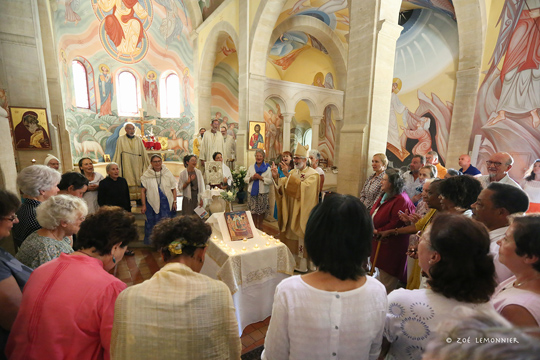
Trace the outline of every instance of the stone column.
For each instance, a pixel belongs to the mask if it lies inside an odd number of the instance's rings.
[[[283,117],[283,151],[291,151],[290,146],[290,136],[292,117],[293,117],[295,113],[282,113]]]
[[[385,151],[386,146],[391,96],[391,87],[393,75],[396,42],[402,29],[397,23],[400,8],[402,0],[372,0],[370,1],[352,1],[350,7],[350,36],[348,60],[348,79],[355,79],[347,82],[344,121],[344,125],[341,131],[340,144],[339,163],[345,165],[341,167],[338,179],[338,193],[358,196],[366,177],[370,157],[375,153]]]
[[[311,117],[312,121],[312,139],[311,150],[318,150],[319,140],[319,131],[320,123],[323,117],[324,116],[313,116]]]
[[[335,119],[336,128],[334,153],[333,166],[339,166],[339,160],[338,162],[340,151],[341,131],[341,130],[343,126],[343,119]]]

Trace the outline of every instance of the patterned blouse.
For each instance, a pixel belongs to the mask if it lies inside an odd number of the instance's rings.
[[[367,179],[364,185],[360,195],[360,200],[366,207],[368,211],[370,210],[378,198],[382,193],[381,186],[381,182],[385,173],[384,170],[381,174],[377,175],[374,173]]]
[[[428,342],[437,335],[435,330],[441,321],[447,318],[458,305],[479,310],[495,311],[491,303],[477,304],[461,302],[454,299],[448,298],[429,289],[412,290],[398,289],[388,294],[388,311],[385,324],[384,335],[391,344],[386,360],[401,359],[420,360]]]
[[[71,245],[71,241],[68,237],[64,237],[61,241],[52,238],[41,236],[35,232],[27,237],[16,256],[17,259],[25,265],[33,269],[37,268],[39,266],[60,256],[61,253],[71,253],[74,251]]]

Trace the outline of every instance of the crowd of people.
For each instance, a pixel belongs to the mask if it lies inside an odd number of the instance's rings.
[[[506,351],[524,352],[538,347],[532,338],[540,336],[540,214],[535,214],[540,198],[540,160],[536,160],[520,185],[507,175],[514,161],[508,153],[494,153],[487,162],[488,175],[476,174],[467,154],[460,157],[460,170],[442,168],[436,152],[413,156],[407,172],[388,167],[387,157],[380,152],[372,157],[372,171],[358,197],[333,193],[321,197],[324,175],[319,166],[321,155],[298,144],[294,153],[284,153],[279,164],[265,162],[264,149],[254,150],[255,163],[247,169],[248,205],[258,229],[270,208],[269,189],[275,190],[279,230],[287,239],[298,240],[297,270],[310,273],[289,277],[277,286],[262,359],[393,359],[452,358],[450,350],[461,351],[450,343],[473,331],[485,335],[492,328],[498,339],[520,339],[520,348],[507,343]],[[60,173],[52,166],[61,164],[50,157],[46,165],[27,166],[16,178],[24,201],[9,191],[0,190],[0,237],[13,236],[17,251],[15,257],[0,248],[0,358],[17,359],[61,358],[74,359],[193,359],[239,359],[241,346],[231,293],[225,284],[200,274],[212,229],[192,212],[201,204],[205,181],[196,155],[184,157],[185,168],[178,182],[156,154],[141,178],[142,212],[146,214],[145,243],[154,245],[167,264],[149,280],[129,288],[109,272],[125,256],[128,244],[139,237],[130,205],[129,185],[116,163],[108,163],[106,179],[95,173],[91,159],[82,158],[77,172]],[[177,191],[182,191],[182,215],[176,216]],[[228,162],[221,152],[209,149],[214,161]],[[210,135],[222,137],[214,123]],[[490,342],[476,344],[493,352]],[[230,186],[229,177],[224,174],[223,187]],[[462,328],[475,319],[468,332]]]

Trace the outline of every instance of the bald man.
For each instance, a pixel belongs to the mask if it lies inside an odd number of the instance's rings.
[[[471,159],[469,155],[467,154],[462,154],[459,158],[458,164],[462,167],[458,170],[460,171],[465,175],[475,176],[480,175],[481,175],[481,172],[475,167],[471,165]]]
[[[487,188],[491,182],[498,182],[503,184],[507,184],[521,188],[518,183],[509,177],[508,172],[511,168],[514,161],[512,157],[509,153],[504,152],[494,153],[487,162],[488,175],[483,175],[478,178],[482,184],[483,188]]]

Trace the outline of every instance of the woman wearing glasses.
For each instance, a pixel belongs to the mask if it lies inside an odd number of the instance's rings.
[[[17,315],[22,297],[22,290],[33,270],[18,261],[8,252],[0,247],[0,360],[5,359],[4,350],[9,333]],[[14,194],[4,190],[0,190],[0,238],[8,237],[14,224],[18,223],[18,219],[15,213],[21,204],[19,198]]]

